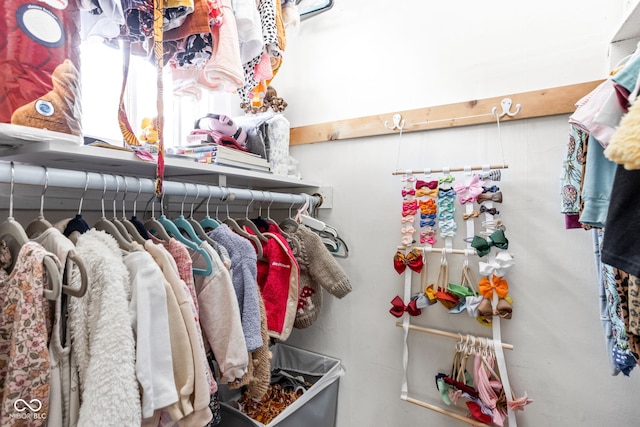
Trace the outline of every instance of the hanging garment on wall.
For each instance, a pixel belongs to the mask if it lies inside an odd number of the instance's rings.
[[[296,316],[294,326],[301,329],[309,327],[316,321],[322,306],[322,288],[337,298],[342,298],[351,292],[352,288],[349,279],[342,268],[328,250],[318,235],[303,225],[298,225],[297,229],[285,226],[282,230],[293,235],[300,243],[300,251],[296,256],[300,270],[300,291]]]

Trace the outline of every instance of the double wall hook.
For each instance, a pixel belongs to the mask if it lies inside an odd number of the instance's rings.
[[[515,108],[515,112],[510,112],[513,101],[509,98],[504,98],[501,102],[502,111],[499,115],[496,107],[492,107],[492,114],[499,118],[503,117],[506,115],[510,117],[514,117],[520,112],[521,108],[521,104],[516,104]]]
[[[398,129],[398,130],[402,131],[406,123],[406,121],[402,119],[402,117],[399,113],[395,113],[392,118],[393,122],[393,126],[389,126],[389,122],[385,120],[385,127],[390,130],[394,130]]]

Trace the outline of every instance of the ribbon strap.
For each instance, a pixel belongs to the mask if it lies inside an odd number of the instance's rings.
[[[163,189],[164,173],[165,165],[164,158],[165,152],[164,148],[163,133],[164,120],[163,111],[163,95],[164,91],[163,86],[163,70],[164,66],[163,47],[163,4],[162,0],[154,0],[154,52],[156,65],[157,81],[157,118],[156,127],[158,134],[158,155],[156,171],[155,190],[158,197],[162,195]]]

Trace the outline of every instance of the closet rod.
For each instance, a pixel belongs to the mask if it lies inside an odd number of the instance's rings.
[[[409,329],[427,333],[429,333],[441,336],[459,340],[461,339],[462,335],[448,332],[436,329],[429,328],[413,325],[408,325]],[[505,343],[501,343],[501,346],[505,349],[509,350],[513,350],[513,345]],[[396,322],[396,326],[403,327],[403,322]]]
[[[269,191],[255,190],[170,181],[165,181],[163,185],[165,195],[181,196],[194,197],[198,196],[203,199],[207,199],[211,193],[211,200],[226,200],[231,193],[233,200],[282,203],[292,205],[297,204],[301,205],[308,201],[314,206],[320,202],[320,197],[305,194],[279,193]],[[96,190],[103,191],[106,182],[106,191],[115,191],[119,189],[122,193],[126,187],[129,193],[136,194],[139,189],[141,194],[155,194],[155,184],[152,179],[127,176],[51,168],[46,168],[48,187],[70,188],[84,190],[86,184],[88,190]],[[21,164],[14,164],[13,180],[15,184],[43,186],[45,182],[45,167]],[[12,179],[11,163],[3,161],[0,165],[0,182],[10,183]]]
[[[397,170],[391,173],[393,175],[416,174],[443,173],[447,170],[450,172],[463,172],[468,170],[475,171],[481,171],[487,169],[491,170],[496,169],[507,169],[509,165],[505,164],[498,164],[496,165],[468,166],[469,167],[456,167],[447,169],[445,168],[428,169],[414,170]]]
[[[439,407],[410,397],[406,397],[406,401],[417,405],[448,416],[478,427],[490,427],[489,425],[465,416],[458,414],[454,412],[443,409]]]

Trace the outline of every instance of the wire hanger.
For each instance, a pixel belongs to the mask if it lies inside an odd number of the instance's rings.
[[[181,234],[177,226],[172,221],[168,219],[164,213],[164,191],[161,198],[161,215],[158,219],[158,222],[163,226],[166,233],[186,246],[202,255],[206,263],[206,268],[204,269],[192,268],[193,274],[205,276],[211,275],[213,271],[213,263],[209,254],[207,251],[200,247],[193,241],[186,238]]]
[[[104,231],[115,239],[119,247],[124,250],[130,252],[134,251],[135,249],[131,243],[124,238],[116,226],[106,218],[104,204],[104,199],[106,192],[107,185],[106,184],[106,179],[103,173],[100,173],[103,180],[103,192],[101,198],[101,209],[102,217],[94,224],[94,228],[98,230]]]
[[[125,186],[125,190],[124,195],[122,201],[122,217],[120,221],[134,242],[144,245],[146,240],[140,233],[137,227],[130,221],[126,217],[125,209],[126,209],[125,203],[126,197],[128,193],[128,187],[126,177],[122,175]],[[139,195],[141,193],[137,193],[136,200]],[[135,211],[132,217],[133,219],[135,216]],[[134,205],[135,207],[135,200]]]
[[[31,238],[35,237],[43,233],[47,229],[52,227],[52,225],[49,221],[45,219],[43,211],[45,194],[48,187],[48,180],[49,176],[47,167],[43,167],[45,175],[45,180],[42,192],[41,194],[39,215],[28,225],[25,231],[28,237]]]
[[[15,171],[13,162],[11,162],[11,176],[9,206],[9,215],[0,225],[0,240],[5,241],[11,253],[11,262],[6,271],[10,274],[15,266],[21,247],[29,242],[29,238],[19,222],[14,219],[13,215],[14,183]],[[52,255],[46,254],[43,258],[43,262],[48,280],[52,288],[43,290],[43,296],[48,300],[55,300],[60,296],[62,279],[61,278],[58,265]]]

